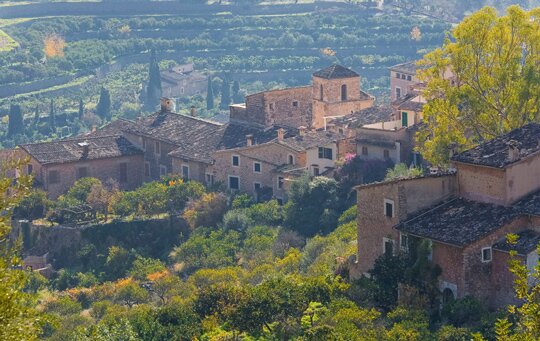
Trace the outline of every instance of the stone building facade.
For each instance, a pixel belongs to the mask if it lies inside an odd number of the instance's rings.
[[[357,187],[358,209],[358,256],[352,272],[355,277],[369,272],[377,258],[387,253],[409,252],[410,246],[421,241],[429,242],[431,251],[429,259],[443,270],[439,278],[439,287],[443,298],[461,298],[471,295],[487,302],[494,308],[516,302],[513,293],[513,277],[508,270],[509,250],[518,250],[518,255],[531,271],[538,262],[536,247],[540,241],[540,188],[536,173],[540,159],[538,140],[540,133],[540,124],[529,124],[453,157],[456,173],[446,174],[435,174],[418,178],[379,183]],[[516,246],[508,245],[505,237],[510,233],[518,234],[520,238]]]

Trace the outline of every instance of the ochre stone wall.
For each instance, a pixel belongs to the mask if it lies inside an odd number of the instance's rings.
[[[461,196],[476,201],[492,203],[504,205],[506,201],[506,175],[504,169],[497,169],[488,167],[469,165],[470,164],[455,163],[458,170],[459,191]]]
[[[182,170],[182,166],[187,165],[189,168],[189,180],[194,180],[202,183],[206,183],[206,173],[211,173],[209,169],[211,165],[201,162],[193,161],[189,160],[185,160],[178,158],[172,158],[172,173],[178,175],[183,176]]]
[[[87,167],[88,173],[88,177],[94,177],[100,179],[103,183],[111,179],[117,182],[122,190],[130,190],[142,185],[144,171],[142,154],[134,156],[130,156],[93,160],[82,162],[49,165],[45,165],[40,168],[35,169],[34,173],[38,182],[48,193],[50,198],[55,198],[64,193],[73,185],[78,178],[78,169],[82,167]],[[127,163],[127,182],[123,183],[120,182],[120,163]],[[53,184],[49,184],[48,173],[55,170],[58,170],[60,183]]]
[[[509,204],[519,200],[525,196],[540,189],[540,177],[538,171],[540,168],[540,154],[537,154],[527,159],[516,163],[510,166],[506,171],[507,190],[506,191],[506,203]]]

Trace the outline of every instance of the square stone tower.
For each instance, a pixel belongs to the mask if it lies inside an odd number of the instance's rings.
[[[337,64],[335,64],[316,72],[312,76],[312,127],[317,129],[326,127],[326,121],[335,118],[344,116],[372,106],[374,98],[361,90],[360,85],[360,76],[356,72]]]

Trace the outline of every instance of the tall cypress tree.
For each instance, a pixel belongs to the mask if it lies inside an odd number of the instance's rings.
[[[243,100],[240,95],[239,90],[240,92],[240,87],[239,82],[235,80],[233,84],[232,90],[233,94],[232,98],[234,103],[239,103],[243,102]]]
[[[9,116],[8,131],[7,136],[11,136],[24,133],[24,127],[23,116],[22,111],[20,105],[15,104],[11,104],[10,107]]]
[[[38,125],[40,121],[39,104],[36,104],[34,114],[34,125],[37,126],[38,126]]]
[[[156,55],[155,50],[152,50],[151,54],[151,58],[150,62],[149,69],[148,81],[146,89],[146,97],[144,105],[147,110],[153,110],[157,107],[160,102],[160,99],[162,95],[161,79],[159,65]]]
[[[50,103],[49,122],[49,126],[51,133],[55,133],[56,132],[56,128],[55,111],[54,99],[51,99]]]
[[[206,100],[207,104],[207,108],[208,110],[212,110],[214,107],[214,96],[211,77],[208,77],[207,96]]]
[[[96,114],[100,117],[105,120],[109,120],[111,117],[111,104],[110,93],[106,88],[102,87],[101,89],[100,96],[98,103],[96,107]]]
[[[222,85],[221,94],[220,109],[224,110],[228,109],[231,102],[230,87],[230,83],[227,77],[224,77]]]
[[[84,104],[82,99],[83,98],[79,99],[79,104],[78,115],[78,119],[81,120],[84,114]]]

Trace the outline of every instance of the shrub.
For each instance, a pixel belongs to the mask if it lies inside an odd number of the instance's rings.
[[[223,220],[223,228],[226,230],[235,230],[241,232],[243,232],[247,230],[249,226],[253,224],[253,222],[243,210],[238,209],[234,209],[229,211],[224,215]]]
[[[64,200],[70,204],[73,203],[78,204],[82,203],[86,203],[88,196],[92,190],[92,186],[97,185],[103,186],[100,180],[95,178],[88,177],[86,178],[82,178],[76,181],[72,187],[68,191],[64,197]]]
[[[462,299],[458,299],[448,303],[444,305],[441,314],[443,318],[447,320],[453,325],[457,327],[474,324],[474,323],[479,321],[485,314],[486,310],[482,303],[476,299],[470,296],[467,296]]]
[[[246,210],[246,213],[250,219],[255,223],[253,224],[275,226],[283,223],[283,215],[284,217],[283,207],[275,200],[271,200],[266,202],[253,205]]]
[[[41,190],[32,190],[29,194],[22,199],[18,205],[14,210],[13,216],[16,218],[22,218],[32,220],[44,218],[46,213],[52,204],[52,202],[47,198],[47,194]]]
[[[188,222],[189,226],[193,229],[203,226],[212,227],[217,225],[222,219],[227,209],[227,199],[222,193],[208,193],[203,195],[200,199],[190,202],[183,215],[184,219]]]

